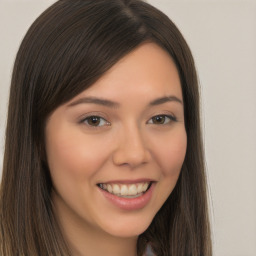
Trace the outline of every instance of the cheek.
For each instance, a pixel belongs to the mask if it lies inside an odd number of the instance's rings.
[[[173,133],[171,134],[173,135],[166,135],[166,137],[162,139],[162,144],[155,147],[157,151],[156,156],[158,163],[161,168],[163,176],[176,177],[178,178],[181,168],[185,158],[187,146],[187,138],[185,129],[180,129]]]
[[[46,138],[46,148],[48,164],[51,172],[52,178],[65,179],[66,177],[68,183],[69,181],[76,180],[79,182],[86,180],[96,174],[103,162],[106,157],[106,153],[99,140],[94,140],[83,134],[76,131],[72,131],[72,129],[66,130],[64,126],[63,128],[58,130],[58,132],[54,132],[48,133],[51,135]]]
[[[159,202],[154,206],[157,212],[163,205],[166,200],[172,192],[176,184],[179,177],[180,173],[185,157],[187,145],[187,138],[185,130],[180,126],[179,129],[163,135],[162,137],[158,137],[158,139],[154,144],[154,157],[160,170],[159,175],[159,179],[157,184],[156,195],[156,202]]]

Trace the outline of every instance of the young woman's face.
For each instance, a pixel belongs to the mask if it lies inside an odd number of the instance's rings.
[[[93,85],[67,103],[57,108],[48,119],[45,132],[47,159],[54,187],[53,200],[59,220],[66,230],[74,228],[85,228],[92,233],[95,231],[120,237],[134,237],[145,231],[174,188],[178,178],[185,157],[187,140],[184,122],[182,91],[178,73],[173,61],[163,49],[152,43],[148,43],[139,47],[122,59],[115,65]]]

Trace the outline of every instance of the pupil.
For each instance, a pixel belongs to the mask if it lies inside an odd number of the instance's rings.
[[[156,123],[157,123],[160,124],[158,123],[163,124],[165,120],[165,117],[163,116],[156,116],[158,117],[154,117],[155,124]]]
[[[94,125],[94,126],[99,124],[100,121],[98,117],[94,116],[90,117],[90,119],[88,121],[90,125]]]

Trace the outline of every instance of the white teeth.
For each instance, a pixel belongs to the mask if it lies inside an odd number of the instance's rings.
[[[139,196],[148,189],[150,183],[148,182],[143,182],[145,183],[129,184],[100,184],[100,187],[110,193],[117,195],[117,196],[130,198]]]
[[[141,182],[137,187],[137,191],[138,193],[142,193],[143,189],[143,185]],[[146,190],[145,188],[144,192]]]
[[[113,188],[112,192],[115,194],[120,194],[120,187],[116,184],[115,184],[111,187]]]
[[[137,188],[135,184],[133,184],[129,186],[129,190],[128,195],[136,195],[137,193]]]
[[[113,189],[112,191],[112,187],[109,183],[107,186],[107,191],[110,193],[112,193]]]
[[[129,195],[129,191],[127,186],[126,185],[122,185],[121,188],[120,194],[123,196]]]
[[[145,183],[144,185],[143,183],[142,191],[146,191],[149,185],[150,184]]]

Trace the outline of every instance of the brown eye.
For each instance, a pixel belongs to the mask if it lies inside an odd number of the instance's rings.
[[[152,118],[152,122],[155,124],[164,124],[166,119],[166,117],[164,116],[156,116]]]
[[[110,125],[109,124],[104,118],[97,116],[90,116],[86,118],[83,120],[83,124],[84,123],[90,126],[98,127],[106,125]]]
[[[176,121],[176,118],[174,116],[168,115],[158,115],[153,117],[149,120],[150,121],[148,123],[152,124],[161,125],[167,124],[171,122],[172,121]]]

